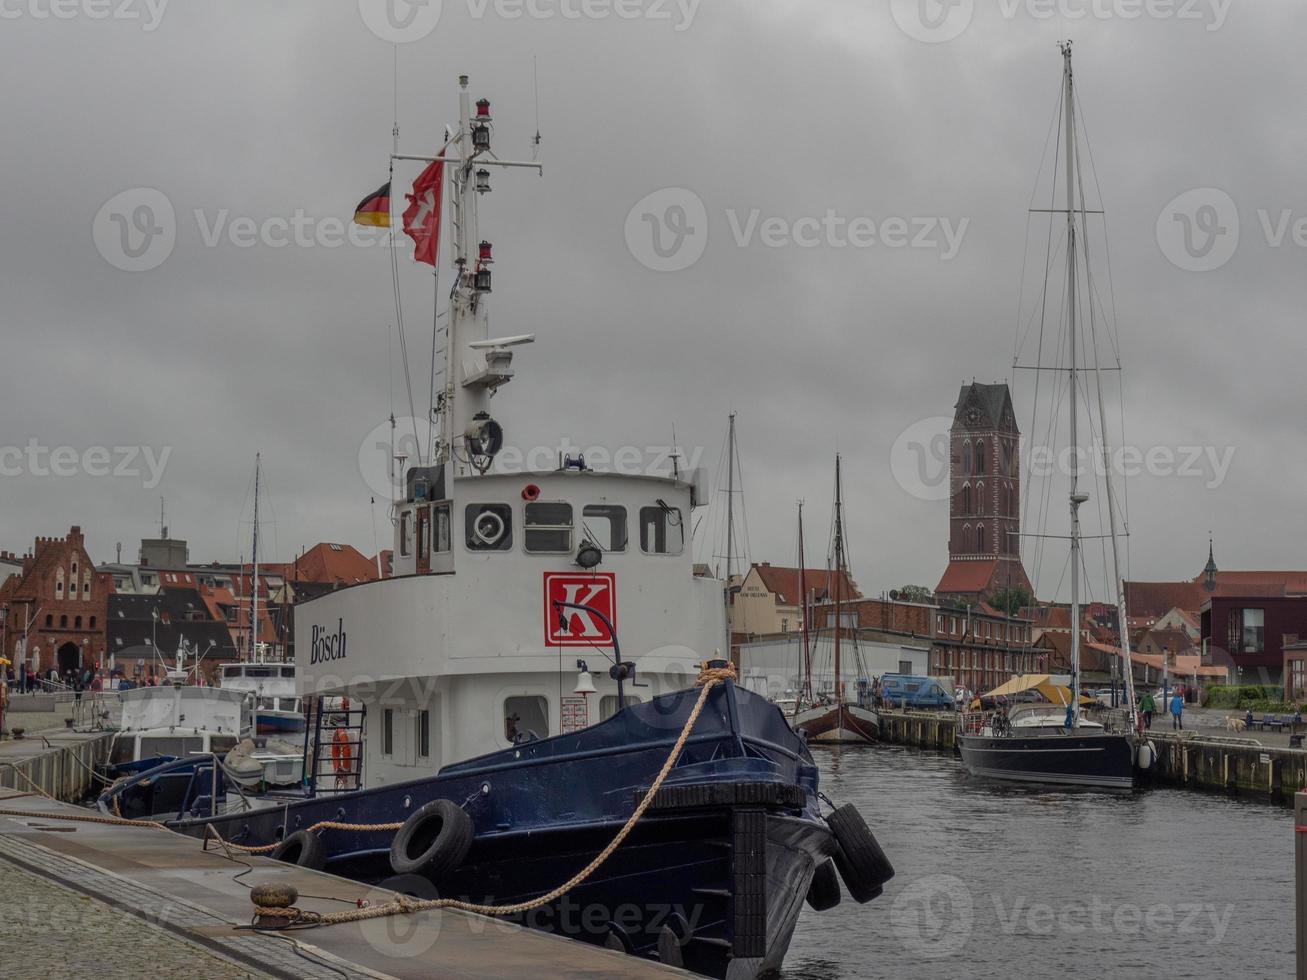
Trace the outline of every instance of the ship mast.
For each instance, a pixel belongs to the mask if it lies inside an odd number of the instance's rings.
[[[732,605],[733,552],[734,532],[735,431],[736,412],[729,414],[727,455],[728,459],[726,552],[725,557],[725,580],[724,603],[726,622],[725,652],[727,661],[731,659],[732,645],[732,625],[731,621]]]
[[[1077,452],[1079,447],[1078,435],[1077,306],[1077,282],[1076,261],[1077,245],[1074,200],[1076,147],[1074,94],[1071,56],[1073,47],[1069,41],[1061,45],[1064,61],[1064,112],[1066,133],[1067,271],[1069,376],[1070,446]],[[1068,716],[1071,730],[1077,729],[1079,722],[1080,659],[1081,643],[1079,580],[1081,554],[1080,507],[1089,497],[1079,490],[1078,455],[1071,466],[1069,500],[1071,520],[1070,557],[1071,610],[1071,704]]]
[[[835,570],[834,577],[834,641],[833,658],[835,681],[835,692],[837,708],[843,704],[843,685],[841,671],[841,608],[844,561],[843,548],[841,464],[840,455],[836,454],[835,516],[834,531]]]
[[[261,454],[256,453],[256,464],[254,480],[254,500],[253,523],[251,595],[248,649],[250,662],[256,662],[258,599],[258,568],[259,498],[260,468]]]
[[[447,131],[444,147],[435,155],[392,154],[392,159],[432,163],[443,158],[450,191],[449,226],[455,275],[450,297],[448,333],[444,353],[444,382],[432,408],[440,420],[432,464],[451,466],[456,476],[483,472],[490,466],[503,432],[489,419],[489,401],[498,388],[512,379],[512,347],[534,341],[533,335],[491,339],[486,299],[491,291],[492,245],[479,239],[477,215],[478,196],[490,192],[490,168],[529,168],[543,174],[542,163],[498,159],[491,151],[492,121],[489,100],[478,100],[474,112],[468,88],[468,75],[459,76],[460,120],[457,132]]]
[[[803,515],[804,504],[801,499],[798,503],[798,542],[799,564],[800,601],[803,665],[801,681],[795,704],[796,717],[806,698],[808,704],[812,702],[811,672],[809,597],[806,579],[806,556],[804,540]]]

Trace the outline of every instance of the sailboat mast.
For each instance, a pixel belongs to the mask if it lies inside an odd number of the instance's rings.
[[[800,596],[801,606],[800,610],[803,650],[803,673],[795,708],[796,716],[805,698],[810,702],[812,698],[811,681],[810,623],[806,573],[806,554],[804,540],[803,515],[803,500],[798,501],[798,536]]]
[[[1062,45],[1064,60],[1064,102],[1066,162],[1067,272],[1069,375],[1070,444],[1074,451],[1069,499],[1071,516],[1070,569],[1071,595],[1071,729],[1078,727],[1079,718],[1080,662],[1081,642],[1079,580],[1081,543],[1080,538],[1079,507],[1089,498],[1079,490],[1078,441],[1077,305],[1076,232],[1074,201],[1075,175],[1075,110],[1072,65],[1072,46],[1069,40]]]
[[[258,587],[258,567],[259,499],[260,467],[261,455],[256,452],[256,464],[254,484],[254,502],[252,556],[250,623],[248,647],[251,661],[256,659],[255,655],[257,643]]]
[[[835,679],[835,691],[837,707],[843,703],[843,686],[841,670],[841,609],[843,570],[844,565],[843,550],[841,467],[841,459],[838,453],[836,459],[835,518],[834,538],[835,560],[834,587],[834,640],[833,659]]]
[[[726,620],[726,659],[731,660],[731,638],[732,628],[731,619],[732,605],[731,601],[733,569],[734,516],[735,442],[735,425],[736,415],[733,411],[729,416],[727,453],[728,459],[728,483],[727,488],[728,502],[725,561],[726,565],[724,600]]]

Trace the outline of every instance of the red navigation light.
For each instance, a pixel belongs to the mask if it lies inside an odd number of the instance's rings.
[[[493,264],[492,250],[493,246],[487,241],[482,241],[479,245],[479,260],[482,265],[488,265]]]
[[[477,107],[477,112],[476,117],[479,122],[491,122],[490,108],[491,102],[486,99],[481,99],[476,103]]]

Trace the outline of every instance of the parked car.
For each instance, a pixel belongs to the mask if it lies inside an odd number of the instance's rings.
[[[935,679],[927,676],[899,674],[886,674],[881,679],[881,687],[882,695],[887,704],[898,707],[940,710],[953,710],[957,707],[953,695],[945,689],[941,683]]]

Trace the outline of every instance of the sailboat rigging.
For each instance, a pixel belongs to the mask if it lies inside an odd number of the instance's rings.
[[[1070,684],[1062,704],[1024,704],[1007,711],[967,716],[957,740],[965,767],[975,775],[1017,782],[1114,788],[1132,788],[1136,763],[1152,758],[1151,747],[1142,742],[1137,729],[1129,655],[1128,628],[1117,546],[1117,518],[1109,465],[1103,466],[1119,634],[1126,689],[1126,723],[1113,730],[1107,725],[1083,717],[1081,709],[1082,651],[1082,546],[1081,507],[1092,498],[1081,486],[1079,465],[1070,465],[1068,496],[1070,589]],[[1082,264],[1087,285],[1092,286],[1085,243],[1086,205],[1077,146],[1076,105],[1071,43],[1060,44],[1063,60],[1062,113],[1064,126],[1066,251],[1066,368],[1037,365],[1036,369],[1066,372],[1070,446],[1077,461],[1080,457],[1080,383],[1089,369],[1100,379],[1098,366],[1082,367],[1079,361],[1079,279]],[[1108,458],[1101,385],[1098,392],[1099,432],[1105,464]],[[1029,686],[1060,691],[1048,678],[1029,678]]]

